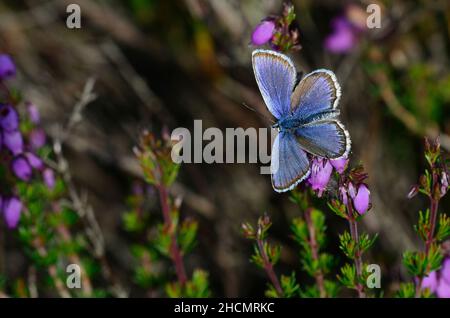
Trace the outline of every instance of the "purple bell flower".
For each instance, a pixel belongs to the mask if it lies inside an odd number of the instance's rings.
[[[4,105],[0,106],[0,126],[3,130],[8,131],[13,131],[18,129],[19,125],[19,117],[17,112],[12,106],[8,105]]]
[[[16,197],[12,197],[4,200],[3,207],[4,218],[8,227],[12,229],[17,227],[20,218],[22,207],[22,202]]]
[[[335,18],[332,22],[332,33],[326,37],[324,45],[327,50],[333,53],[347,53],[353,49],[356,45],[358,41],[358,36],[357,32],[350,22],[343,16]]]
[[[48,189],[53,189],[55,186],[55,178],[53,170],[49,168],[45,168],[42,174],[44,182],[46,185]]]
[[[251,43],[254,45],[258,46],[263,45],[270,41],[273,35],[275,28],[275,24],[273,21],[268,20],[264,21],[263,21],[255,27],[251,36]]]
[[[29,163],[27,159],[23,156],[17,156],[19,157],[14,158],[11,164],[12,168],[12,170],[16,176],[20,179],[24,181],[28,181],[31,179],[32,175],[32,168]]]
[[[333,168],[329,161],[321,158],[314,158],[311,167],[311,174],[308,181],[314,191],[318,191],[318,195],[320,198],[327,186],[331,176]]]
[[[436,291],[438,284],[437,274],[436,271],[432,271],[434,272],[429,273],[429,275],[423,278],[421,288],[423,289],[427,288],[433,293]]]
[[[354,206],[358,213],[361,215],[365,214],[369,208],[370,204],[370,192],[366,185],[365,184],[361,184],[358,189],[357,193],[353,200]]]
[[[23,140],[21,132],[17,130],[12,132],[4,131],[3,134],[3,144],[11,151],[13,155],[19,155],[23,150]]]
[[[40,122],[40,114],[38,109],[37,106],[32,103],[28,103],[27,105],[27,109],[29,117],[31,122],[35,124],[39,124]]]
[[[438,298],[450,298],[450,257],[446,257],[443,262],[441,269],[432,272],[427,276],[423,279],[421,288],[423,289],[428,288],[431,293],[435,293]]]
[[[45,145],[46,141],[46,135],[43,129],[38,128],[31,130],[29,137],[29,141],[32,149],[35,150],[39,149]]]
[[[30,152],[26,152],[24,155],[30,165],[33,169],[36,169],[41,170],[44,166],[44,164],[41,158],[40,158],[36,155]]]
[[[0,80],[6,80],[11,78],[15,76],[16,72],[16,68],[10,56],[6,54],[0,54]]]
[[[345,170],[347,166],[349,161],[346,157],[342,157],[342,158],[331,160],[330,161],[331,164],[339,174],[342,174]]]
[[[442,172],[440,183],[441,184],[440,193],[441,197],[442,197],[447,193],[449,186],[449,177],[447,173],[448,172],[444,172],[446,171]]]

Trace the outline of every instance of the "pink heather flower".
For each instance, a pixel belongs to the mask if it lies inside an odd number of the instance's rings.
[[[408,194],[407,193],[407,198],[410,199],[417,195],[419,192],[419,186],[417,185],[413,185],[410,190]]]
[[[339,174],[342,174],[345,170],[349,161],[346,157],[342,157],[342,158],[331,160],[330,161],[331,164]]]
[[[42,160],[36,155],[30,152],[27,152],[24,154],[29,163],[32,168],[40,170],[44,167],[44,164]]]
[[[45,145],[46,141],[46,135],[43,129],[37,128],[32,130],[29,136],[29,141],[32,149],[36,150],[39,149]]]
[[[349,182],[348,187],[348,193],[353,200],[356,196],[356,190],[354,186],[351,182]]]
[[[4,218],[8,227],[12,229],[16,227],[19,221],[21,213],[22,207],[22,202],[16,197],[12,197],[4,200],[3,207]]]
[[[40,114],[38,109],[37,106],[32,103],[28,103],[27,108],[28,114],[31,122],[35,124],[39,124],[40,120]]]
[[[436,293],[439,298],[450,298],[450,282],[442,278],[441,278],[439,282],[439,284],[437,288]]]
[[[0,80],[4,80],[9,79],[15,76],[16,72],[16,68],[10,56],[6,54],[0,54]]]
[[[8,132],[10,131],[4,131],[3,134],[3,144],[11,151],[13,155],[17,155],[23,152],[23,139],[21,134],[20,131],[16,130],[17,131]]]
[[[326,37],[324,45],[327,50],[333,53],[347,53],[353,49],[356,45],[358,40],[358,36],[357,32],[350,22],[343,16],[335,18],[332,22],[332,33]]]
[[[423,289],[428,288],[431,292],[436,294],[438,298],[450,298],[450,257],[447,257],[443,262],[442,266],[440,270],[431,272],[428,276],[423,279],[421,288]]]
[[[8,131],[13,131],[18,129],[19,123],[19,117],[17,112],[12,106],[8,105],[1,105],[0,108],[0,126],[3,130]]]
[[[437,275],[436,271],[432,271],[434,272],[429,273],[429,275],[423,278],[422,284],[421,288],[423,289],[428,288],[433,294],[436,290],[438,285]]]
[[[42,173],[43,179],[48,189],[53,189],[55,185],[55,178],[53,170],[49,168],[46,168]]]
[[[357,211],[360,215],[362,215],[366,213],[369,207],[370,203],[370,192],[366,185],[365,184],[361,184],[358,189],[357,193],[353,200],[354,206]]]
[[[339,189],[340,194],[342,203],[345,205],[349,204],[348,203],[348,199],[347,190],[346,191],[345,187],[341,186]]]
[[[318,196],[320,197],[328,184],[332,173],[333,168],[329,161],[321,158],[314,158],[311,167],[311,174],[308,181],[314,191],[318,191]]]
[[[20,179],[24,181],[28,181],[31,179],[32,173],[32,168],[29,163],[27,159],[23,156],[19,156],[15,158],[14,158],[11,164],[12,170],[16,176]]]
[[[441,181],[441,185],[440,194],[442,198],[447,192],[449,186],[448,175],[446,172],[442,172]]]
[[[254,45],[258,46],[263,45],[270,41],[273,35],[275,28],[275,24],[273,21],[268,20],[264,21],[263,21],[255,27],[251,36],[251,43]]]

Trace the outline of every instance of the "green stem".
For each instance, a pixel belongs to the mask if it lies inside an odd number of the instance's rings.
[[[181,286],[185,285],[187,281],[187,277],[183,259],[182,254],[177,244],[176,231],[172,228],[173,224],[172,219],[170,212],[169,199],[167,189],[164,185],[159,185],[158,188],[160,198],[160,202],[162,210],[164,221],[166,227],[169,231],[171,240],[170,251],[170,255],[175,267],[176,274],[179,282]]]
[[[263,266],[265,271],[273,285],[277,293],[278,297],[282,297],[283,295],[283,291],[277,276],[274,271],[273,266],[273,265],[269,260],[264,248],[264,244],[263,240],[257,239],[257,245],[260,253],[263,260]]]
[[[357,276],[357,280],[356,289],[358,293],[359,298],[366,298],[366,294],[365,294],[363,285],[360,282],[362,275],[362,269],[363,265],[361,252],[358,247],[355,252],[355,257],[354,259]],[[354,241],[356,246],[359,246],[359,237],[357,224],[356,220],[354,216],[353,207],[350,201],[347,205],[348,220],[350,229],[350,233],[353,241]]]

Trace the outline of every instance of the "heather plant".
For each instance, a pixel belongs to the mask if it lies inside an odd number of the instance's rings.
[[[195,269],[189,278],[185,264],[185,256],[195,248],[198,223],[191,218],[180,219],[181,198],[170,196],[170,189],[178,174],[180,165],[172,161],[171,156],[172,145],[168,135],[165,132],[160,140],[153,133],[143,132],[139,145],[135,149],[135,153],[140,163],[146,184],[146,191],[141,183],[135,185],[133,193],[129,198],[129,211],[123,215],[124,226],[126,230],[136,238],[141,238],[140,243],[135,244],[132,249],[137,264],[134,270],[135,282],[142,288],[148,291],[148,295],[161,296],[163,291],[170,297],[208,297],[210,294],[207,271]],[[145,206],[149,195],[158,197],[162,216],[162,223],[157,219],[154,213],[150,213]],[[171,262],[174,272],[163,270],[167,260]],[[172,279],[175,274],[176,280]]]
[[[58,166],[52,147],[48,144],[46,134],[40,126],[40,115],[36,105],[24,101],[19,92],[10,87],[6,81],[14,76],[16,72],[14,63],[8,55],[0,55],[0,72],[3,104],[0,104],[1,138],[1,189],[0,204],[5,222],[8,228],[14,230],[32,264],[29,269],[30,274],[36,282],[25,286],[21,285],[21,278],[16,283],[5,280],[2,287],[3,291],[14,284],[13,295],[21,297],[34,297],[51,290],[56,290],[60,297],[85,296],[101,296],[107,293],[103,290],[94,290],[91,280],[99,271],[99,266],[92,255],[87,237],[80,229],[83,221],[70,198],[68,186],[61,174],[57,172]],[[74,263],[81,271],[81,288],[70,289],[66,284],[66,266]],[[37,275],[46,283],[38,287]]]
[[[422,249],[418,251],[406,251],[403,255],[403,263],[409,273],[413,278],[413,282],[402,285],[398,293],[400,297],[428,297],[435,293],[438,297],[445,297],[449,295],[450,291],[448,268],[448,251],[443,247],[442,243],[447,239],[450,234],[450,218],[445,214],[439,212],[439,203],[448,191],[449,185],[448,162],[441,151],[439,139],[431,140],[425,138],[425,156],[428,167],[423,175],[420,176],[418,184],[413,186],[407,197],[411,198],[420,193],[428,198],[429,202],[429,207],[424,211],[419,211],[418,223],[414,227],[417,234],[424,245]]]

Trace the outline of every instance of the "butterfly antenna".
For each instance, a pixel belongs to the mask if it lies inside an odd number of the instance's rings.
[[[245,103],[242,103],[242,107],[243,106],[248,109],[252,111],[258,115],[262,118],[270,122],[272,123],[270,124],[275,124],[275,121],[272,119],[264,115],[255,109],[249,106]]]

